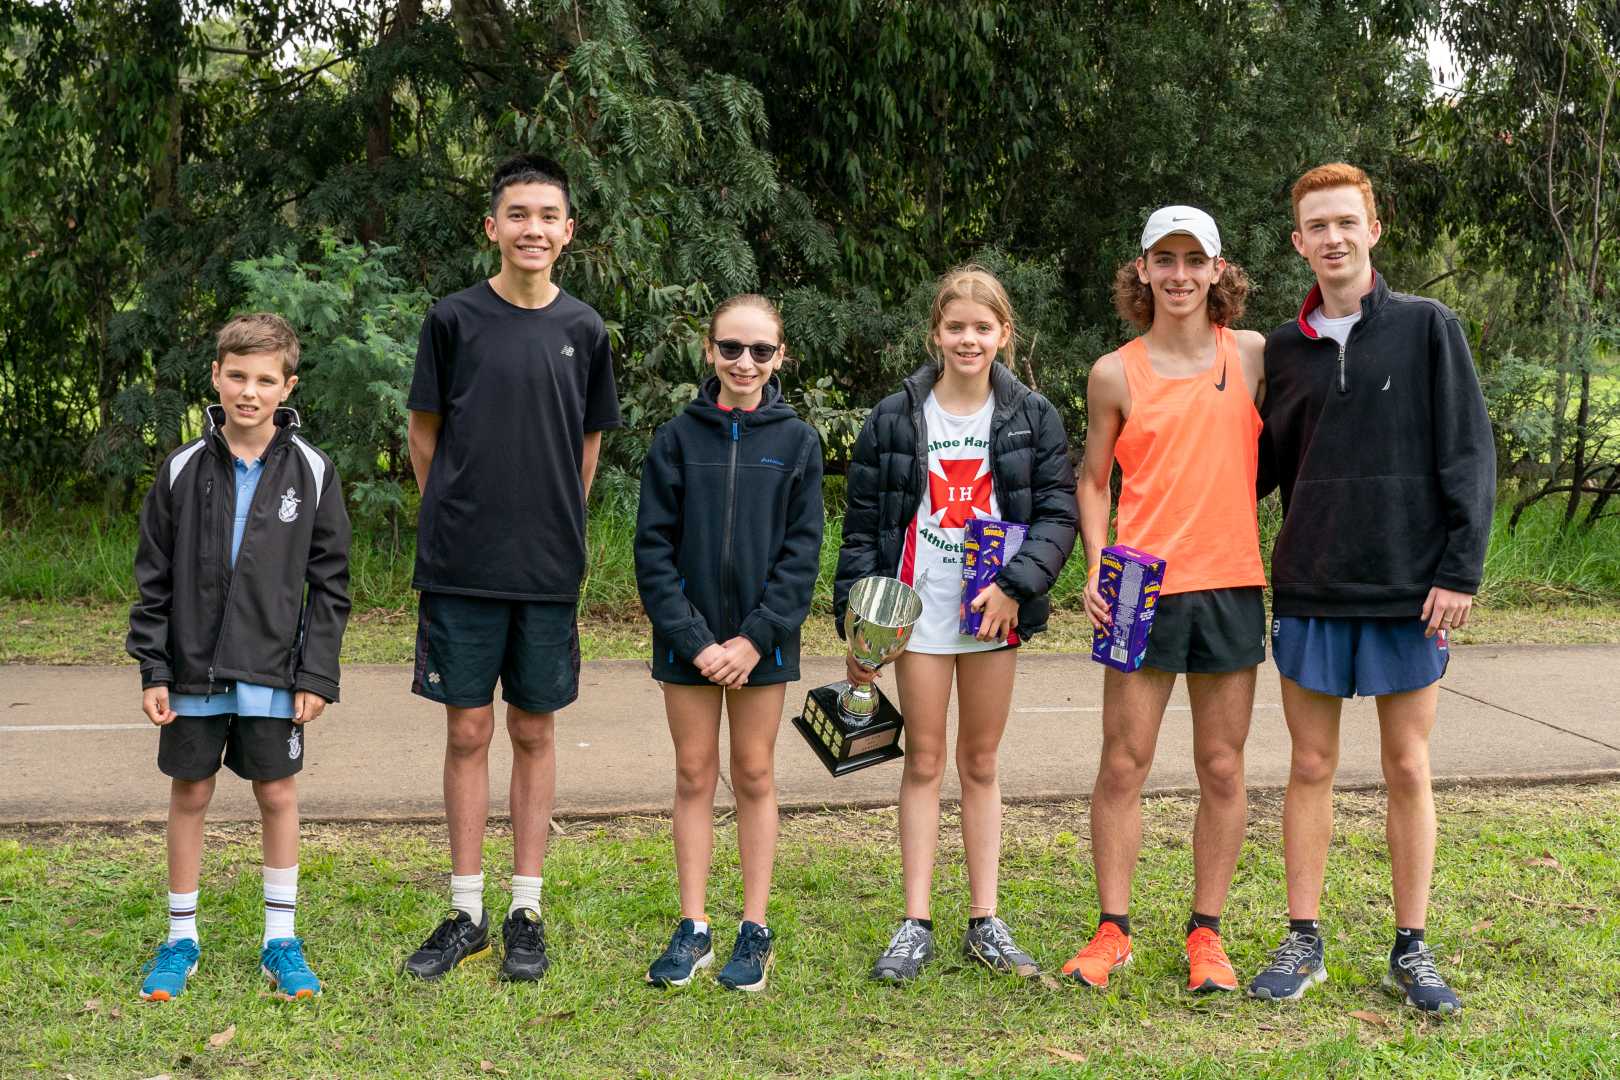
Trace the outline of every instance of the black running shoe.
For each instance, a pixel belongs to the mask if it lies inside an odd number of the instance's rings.
[[[1005,922],[994,916],[970,924],[964,939],[962,951],[964,959],[981,963],[997,972],[1013,974],[1023,978],[1032,978],[1039,975],[1039,968],[1033,959],[1016,945]]]
[[[707,931],[698,933],[694,919],[682,918],[666,949],[650,966],[645,980],[654,987],[683,987],[689,984],[697,970],[710,966],[713,962],[712,935]]]
[[[1272,952],[1272,962],[1249,984],[1248,995],[1262,1000],[1292,1001],[1301,999],[1310,988],[1326,980],[1324,947],[1320,937],[1290,930],[1279,947]]]
[[[486,910],[480,923],[474,924],[468,914],[458,909],[452,912],[429,936],[422,946],[405,961],[404,972],[420,978],[430,980],[440,978],[466,960],[489,952],[489,918]]]
[[[1437,972],[1432,953],[1424,942],[1419,942],[1399,957],[1392,955],[1382,982],[1385,989],[1403,1000],[1404,1004],[1426,1013],[1451,1014],[1461,1011],[1460,999]]]
[[[508,914],[502,926],[503,954],[501,977],[509,981],[537,981],[547,972],[550,963],[545,944],[543,922],[536,911],[528,908],[518,908]]]
[[[932,931],[914,919],[906,919],[893,936],[889,944],[876,962],[871,974],[874,979],[895,982],[905,982],[916,978],[924,965],[932,958],[934,951]]]

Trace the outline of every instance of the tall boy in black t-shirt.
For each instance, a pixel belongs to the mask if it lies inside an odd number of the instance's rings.
[[[444,790],[452,859],[452,911],[405,964],[407,972],[431,980],[489,948],[489,919],[483,909],[482,842],[488,814],[488,752],[494,729],[493,690],[500,679],[513,751],[510,800],[515,842],[512,900],[502,929],[504,978],[535,981],[549,966],[539,909],[541,874],[555,792],[554,714],[577,697],[579,653],[575,612],[585,565],[585,502],[596,467],[602,430],[620,425],[607,332],[599,314],[552,282],[553,267],[575,231],[565,172],[552,161],[522,155],[497,167],[484,233],[500,249],[501,269],[495,277],[437,301],[424,321],[408,403],[410,455],[422,495],[414,586],[421,594],[412,692],[445,705],[447,720]]]

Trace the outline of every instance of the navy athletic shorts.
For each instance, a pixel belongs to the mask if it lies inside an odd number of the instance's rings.
[[[1421,689],[1439,680],[1446,672],[1450,648],[1445,630],[1432,637],[1425,637],[1426,622],[1419,617],[1276,617],[1272,625],[1273,657],[1280,673],[1310,691],[1341,697],[1386,695]]]
[[[504,701],[533,714],[554,712],[577,698],[580,657],[575,604],[473,597],[433,592],[421,592],[412,692],[449,706],[472,708],[491,704],[498,679]]]

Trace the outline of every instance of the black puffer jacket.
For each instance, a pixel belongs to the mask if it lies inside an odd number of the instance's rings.
[[[991,387],[995,402],[991,425],[990,467],[995,493],[1004,519],[1031,526],[1019,553],[1000,571],[996,584],[1019,605],[1017,634],[1023,641],[1046,628],[1050,607],[1047,594],[1070,554],[1076,538],[1077,514],[1074,477],[1061,418],[1050,401],[1020,383],[1001,362],[991,366]],[[894,576],[897,572],[906,530],[918,511],[925,488],[927,463],[924,405],[941,370],[937,364],[927,364],[905,380],[902,390],[883,399],[870,413],[856,443],[848,474],[846,516],[834,592],[834,613],[841,638],[848,594],[856,581],[871,575]]]
[[[658,429],[643,465],[635,547],[638,590],[654,631],[653,676],[663,682],[708,685],[690,661],[707,646],[740,635],[752,641],[761,658],[747,684],[755,686],[798,679],[800,627],[808,614],[819,566],[824,520],[821,441],[785,401],[774,378],[767,384],[761,404],[751,412],[724,409],[716,400],[718,379],[711,377],[685,411]]]

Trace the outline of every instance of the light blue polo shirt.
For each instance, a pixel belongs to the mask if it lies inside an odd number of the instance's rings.
[[[216,693],[205,695],[171,693],[170,708],[179,715],[199,717],[232,714],[240,716],[290,719],[294,717],[294,699],[292,691],[239,681]],[[263,458],[248,463],[234,457],[236,493],[231,552],[231,563],[234,568],[242,542],[253,498],[264,471]]]

